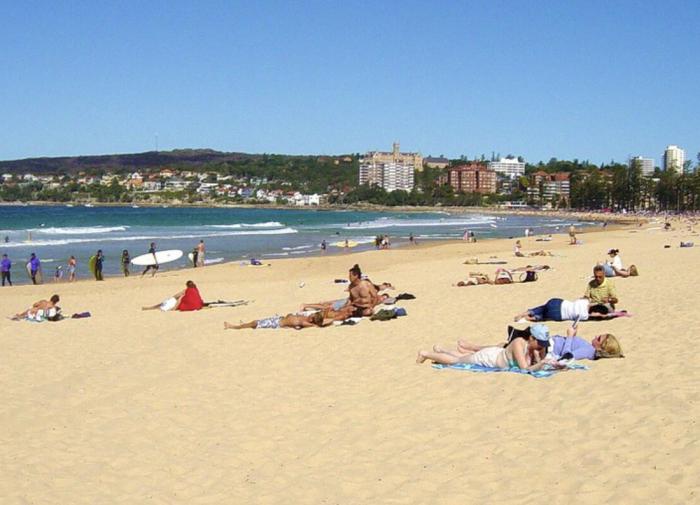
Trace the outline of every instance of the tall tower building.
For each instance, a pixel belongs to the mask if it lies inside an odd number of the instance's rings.
[[[637,156],[630,159],[629,164],[630,168],[638,167],[641,169],[642,175],[647,176],[651,176],[654,172],[654,160],[650,158],[646,158],[641,156]]]
[[[410,191],[414,185],[414,171],[422,171],[423,159],[420,153],[401,153],[399,142],[394,142],[391,152],[382,152],[374,151],[368,152],[360,159],[359,178],[359,185],[366,184],[379,186],[390,192],[396,190]]]
[[[677,146],[675,145],[669,145],[666,149],[664,153],[664,170],[668,170],[672,168],[680,172],[683,170],[683,166],[685,162],[685,151]]]

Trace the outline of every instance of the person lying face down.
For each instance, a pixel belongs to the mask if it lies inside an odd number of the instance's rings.
[[[616,317],[623,313],[623,311],[617,313],[610,311],[606,305],[598,303],[592,304],[588,299],[584,298],[572,301],[569,301],[558,298],[553,298],[548,300],[545,304],[531,308],[524,312],[518,314],[513,318],[516,322],[522,319],[534,322],[547,321],[557,321],[576,320],[585,321],[591,319],[608,319]]]
[[[311,327],[318,327],[325,326],[333,322],[324,319],[323,313],[319,311],[309,315],[289,314],[285,316],[275,316],[251,321],[247,323],[241,323],[237,325],[226,322],[224,324],[224,329],[271,329],[288,328],[301,329]]]

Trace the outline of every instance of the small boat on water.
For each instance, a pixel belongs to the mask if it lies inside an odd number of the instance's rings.
[[[92,208],[93,206],[93,205],[89,203],[87,203],[83,205],[85,206],[83,207]]]
[[[71,208],[75,206],[72,204],[66,204],[66,207]]]
[[[140,208],[139,205],[135,205],[135,204],[130,207],[137,209],[135,208]]]

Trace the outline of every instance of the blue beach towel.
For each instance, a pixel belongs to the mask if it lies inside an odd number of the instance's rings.
[[[550,369],[546,369],[534,371],[528,371],[516,367],[510,368],[495,368],[472,364],[459,364],[451,365],[433,364],[432,366],[437,369],[450,368],[475,372],[509,372],[530,375],[536,378],[545,378],[549,377],[562,370]],[[588,370],[589,366],[571,363],[567,365],[566,369],[571,370]]]

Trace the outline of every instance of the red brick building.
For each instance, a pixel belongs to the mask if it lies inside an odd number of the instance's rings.
[[[455,192],[488,194],[495,193],[497,189],[496,178],[496,172],[489,169],[484,165],[476,163],[469,163],[471,164],[460,165],[449,168],[448,175],[448,182],[453,188]]]

